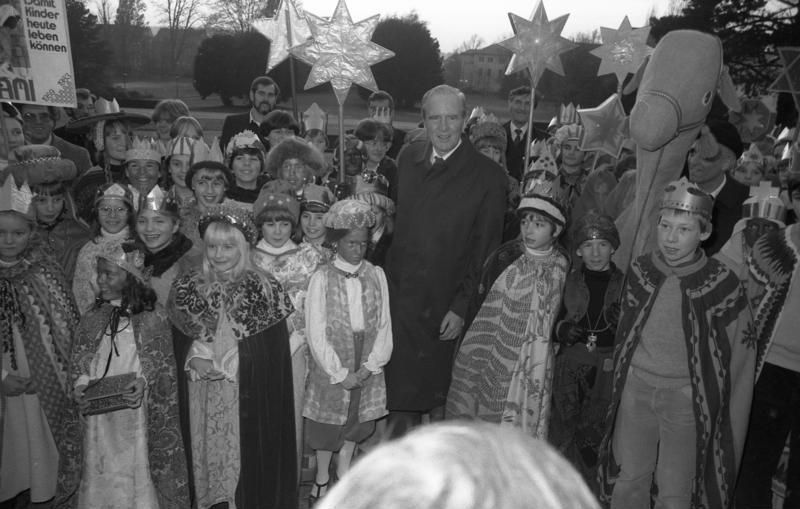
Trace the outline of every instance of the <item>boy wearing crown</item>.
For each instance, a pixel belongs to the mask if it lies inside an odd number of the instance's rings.
[[[571,210],[576,200],[580,196],[586,181],[587,173],[584,168],[585,153],[579,148],[584,129],[578,122],[561,126],[556,132],[554,137],[559,145],[560,153],[560,161],[558,181],[568,212]]]
[[[569,262],[555,243],[567,223],[561,202],[553,198],[553,181],[539,180],[532,184],[531,191],[522,198],[517,209],[520,219],[521,238],[504,244],[487,259],[478,290],[480,306],[457,353],[446,406],[446,418],[477,419],[522,428],[525,433],[540,439],[547,439],[550,415],[554,357],[551,334],[560,305]]]
[[[750,318],[745,295],[735,274],[720,261],[706,257],[699,244],[709,237],[713,199],[684,178],[666,186],[657,227],[657,250],[640,256],[631,263],[623,293],[622,309],[616,337],[613,388],[605,435],[600,450],[600,476],[602,495],[613,509],[650,509],[652,493],[656,492],[655,507],[676,508],[730,508],[746,430],[745,425],[752,394],[754,349],[744,336]]]
[[[161,153],[156,142],[146,139],[135,139],[132,146],[125,154],[125,177],[133,196],[133,204],[138,207],[140,196],[146,196],[158,182],[161,176]]]
[[[742,462],[742,470],[737,491],[737,506],[745,509],[771,507],[772,493],[772,479],[789,436],[790,448],[786,471],[786,489],[783,508],[800,507],[800,343],[797,332],[800,327],[797,311],[800,307],[800,262],[800,225],[793,224],[787,227],[767,233],[756,241],[747,260],[750,276],[750,286],[760,298],[754,311],[755,333],[758,342],[757,351],[756,381],[749,427],[750,431]],[[793,174],[787,181],[790,203],[795,213],[800,217],[800,174]]]

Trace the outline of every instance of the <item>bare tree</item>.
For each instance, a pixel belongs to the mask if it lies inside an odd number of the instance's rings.
[[[215,28],[220,28],[230,30],[237,32],[243,32],[251,30],[251,23],[256,19],[271,16],[274,12],[278,5],[278,0],[269,0],[265,2],[262,0],[214,0],[211,6],[212,13],[207,20],[207,26]]]
[[[472,34],[468,39],[460,44],[453,52],[457,54],[467,51],[479,49],[485,45],[483,38],[476,34]]]
[[[584,43],[597,44],[601,43],[601,35],[600,30],[596,28],[589,32],[582,32],[578,33],[573,37],[573,41],[577,43]]]
[[[161,13],[163,21],[166,21],[169,32],[170,54],[170,60],[172,68],[176,68],[184,49],[187,31],[197,24],[203,21],[203,17],[202,10],[204,6],[203,0],[159,0],[156,10]]]
[[[114,19],[113,14],[116,10],[113,0],[95,0],[95,8],[97,11],[98,23],[106,25],[112,24]]]

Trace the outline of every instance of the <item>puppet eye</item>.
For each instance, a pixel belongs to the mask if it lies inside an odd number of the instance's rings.
[[[712,91],[707,91],[704,95],[702,99],[702,103],[704,106],[708,105],[711,100],[713,96]]]

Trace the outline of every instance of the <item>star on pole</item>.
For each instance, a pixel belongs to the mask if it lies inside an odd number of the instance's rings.
[[[328,21],[311,15],[308,20],[312,36],[308,41],[290,50],[293,55],[310,64],[312,68],[305,86],[308,89],[327,82],[331,82],[339,104],[343,104],[351,85],[355,83],[373,91],[378,89],[370,66],[394,56],[393,52],[370,41],[380,16],[373,16],[354,24],[344,0],[339,0],[333,14]]]
[[[580,147],[581,151],[601,151],[615,158],[619,158],[624,142],[629,136],[629,123],[618,94],[615,93],[604,101],[601,105],[595,108],[581,109],[577,110],[585,131]]]
[[[292,0],[283,0],[277,9],[274,17],[257,19],[252,22],[253,28],[270,40],[269,58],[266,69],[267,73],[285,59],[289,57],[289,49],[308,40],[311,36],[308,20],[300,13]]]
[[[529,21],[513,13],[508,14],[515,36],[498,43],[514,53],[505,72],[508,75],[526,68],[529,70],[532,84],[534,88],[547,68],[563,76],[565,72],[559,55],[578,46],[560,35],[568,18],[568,14],[549,22],[543,3],[539,0]]]
[[[775,115],[771,112],[769,108],[761,99],[750,98],[741,100],[741,112],[729,111],[729,120],[737,129],[744,143],[750,143],[759,139],[772,130],[774,126]]]
[[[786,92],[791,94],[795,103],[796,109],[800,112],[800,47],[780,47],[778,50],[783,66],[783,70],[777,79],[770,85],[769,90],[777,92]]]
[[[621,23],[618,29],[601,27],[601,36],[603,44],[589,53],[602,59],[597,75],[615,74],[621,86],[628,73],[635,73],[653,49],[646,45],[651,27],[632,28],[628,17],[626,16]]]

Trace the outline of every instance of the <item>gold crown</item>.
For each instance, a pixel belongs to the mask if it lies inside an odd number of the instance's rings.
[[[249,244],[254,246],[257,241],[259,232],[253,221],[253,216],[251,211],[235,205],[225,203],[209,206],[201,216],[198,223],[198,230],[202,239],[208,226],[213,222],[224,222],[240,230]]]
[[[125,154],[125,163],[134,160],[152,160],[160,163],[161,159],[161,154],[157,143],[151,139],[139,138],[135,138],[130,149],[127,150]]]
[[[117,183],[115,183],[104,190],[99,188],[95,200],[95,205],[103,199],[118,199],[133,207],[131,190]]]
[[[710,220],[712,214],[713,204],[714,200],[712,196],[701,190],[697,185],[690,182],[684,177],[679,180],[669,183],[664,190],[664,194],[659,208],[681,210],[700,215]]]
[[[9,173],[5,181],[0,189],[0,212],[13,211],[20,213],[24,215],[28,214],[33,196],[31,190],[26,182],[17,188],[13,175]]]
[[[172,214],[177,214],[178,210],[177,204],[173,198],[169,194],[164,192],[157,184],[147,195],[140,198],[139,212],[146,210],[150,210],[158,212],[166,212]]]
[[[780,189],[772,186],[770,182],[766,181],[761,181],[759,185],[750,187],[750,195],[748,199],[743,202],[743,218],[762,218],[785,224],[785,219],[787,210],[783,201],[780,197]]]

